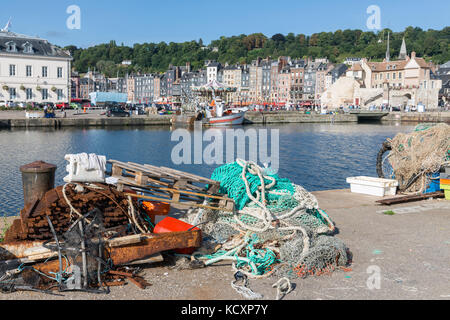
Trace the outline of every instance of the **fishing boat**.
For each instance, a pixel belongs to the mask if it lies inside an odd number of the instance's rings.
[[[245,115],[248,110],[247,108],[227,108],[222,98],[223,95],[230,92],[235,92],[237,88],[225,86],[215,80],[214,80],[205,85],[197,87],[193,87],[193,92],[197,93],[200,96],[204,97],[204,101],[211,101],[209,104],[205,102],[199,103],[197,99],[195,99],[195,115],[188,116],[186,115],[177,115],[172,118],[172,122],[174,125],[175,123],[192,125],[196,122],[201,121],[204,126],[219,126],[242,125],[245,119]],[[193,100],[192,98],[187,100]]]
[[[204,121],[206,125],[214,126],[235,125],[242,125],[245,119],[245,115],[247,110],[239,108],[240,109],[234,109],[232,108],[224,110],[224,103],[219,99],[215,99],[217,100],[213,100],[209,107],[205,110],[206,112],[206,117]]]

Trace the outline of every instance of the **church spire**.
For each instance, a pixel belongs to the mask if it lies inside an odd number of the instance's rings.
[[[403,41],[401,47],[399,56],[399,60],[406,60],[407,55],[407,51],[406,46],[405,39],[403,36]]]

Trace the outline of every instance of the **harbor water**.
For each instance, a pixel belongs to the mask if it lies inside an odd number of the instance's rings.
[[[167,127],[110,127],[106,128],[72,128],[56,130],[50,128],[26,130],[0,130],[0,216],[9,216],[18,215],[23,206],[22,182],[19,167],[25,164],[40,160],[57,165],[56,178],[56,185],[62,185],[67,163],[64,159],[65,155],[85,152],[103,155],[110,159],[170,167],[204,176],[209,177],[218,165],[194,164],[175,165],[172,160],[172,151],[179,141],[171,141],[172,131]],[[287,178],[311,191],[349,188],[345,178],[352,176],[376,176],[376,156],[384,140],[393,137],[400,132],[411,132],[414,128],[414,124],[297,124],[266,126],[246,126],[241,129],[269,129],[269,138],[271,129],[279,130],[279,176]],[[269,142],[269,154],[271,148]]]

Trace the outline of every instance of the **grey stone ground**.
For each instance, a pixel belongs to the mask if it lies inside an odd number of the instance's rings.
[[[376,197],[352,194],[347,190],[315,192],[320,205],[332,218],[339,229],[338,237],[343,240],[353,253],[352,272],[337,271],[330,276],[326,276],[295,280],[296,289],[284,299],[288,300],[367,300],[404,299],[418,300],[425,299],[450,300],[450,201],[440,200],[431,200],[409,203],[388,207],[375,204]],[[165,266],[147,266],[144,275],[146,280],[154,285],[145,290],[140,290],[132,284],[121,287],[112,287],[110,295],[98,295],[82,293],[64,293],[63,297],[50,296],[37,293],[28,293],[0,294],[1,300],[40,300],[44,299],[59,300],[243,300],[230,285],[233,278],[233,272],[230,265],[225,264],[202,269],[177,271]],[[263,294],[263,299],[274,300],[277,292],[271,286],[277,279],[269,278],[261,280],[250,280],[250,287],[253,291]],[[367,282],[378,268],[381,276],[380,289],[369,290]],[[393,210],[396,215],[386,215],[382,213],[387,210]]]

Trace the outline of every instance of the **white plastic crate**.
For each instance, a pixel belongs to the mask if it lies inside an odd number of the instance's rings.
[[[38,112],[26,112],[25,114],[27,119],[44,118],[44,113]]]
[[[351,184],[351,192],[376,196],[382,197],[387,196],[392,196],[396,195],[398,185],[398,181],[394,180],[370,177],[361,176],[359,177],[353,177],[347,178],[347,183]]]

